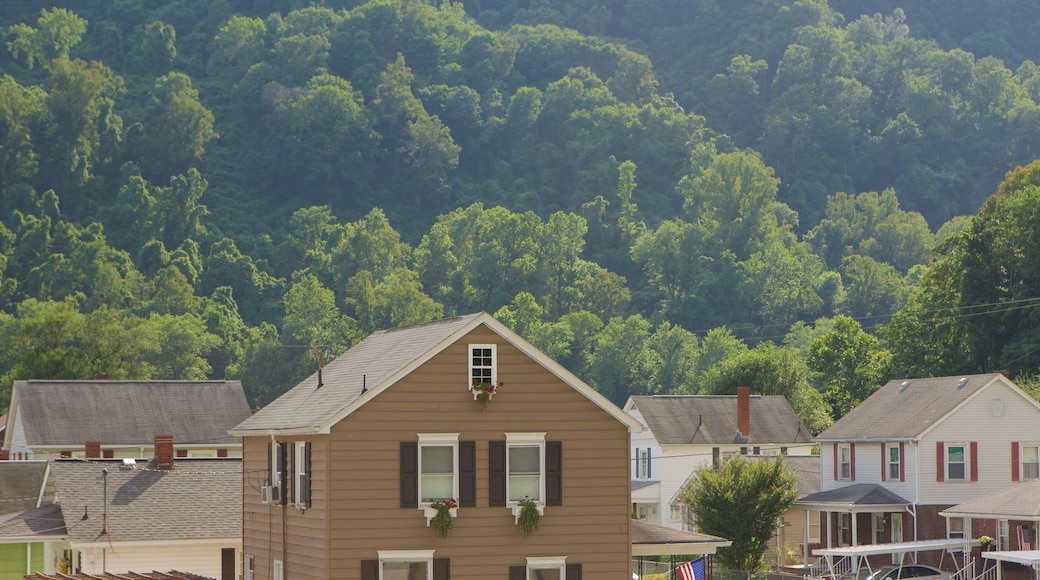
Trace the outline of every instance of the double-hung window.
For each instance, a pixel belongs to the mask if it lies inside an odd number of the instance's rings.
[[[900,481],[900,468],[901,464],[900,451],[900,447],[897,443],[893,445],[888,445],[886,450],[887,468],[887,478],[892,481]]]
[[[459,498],[459,472],[458,433],[450,434],[419,434],[419,451],[418,455],[419,487],[418,496],[421,505],[428,505],[437,500],[455,498]]]
[[[542,504],[545,494],[545,433],[506,433],[506,480],[507,500],[512,504],[526,498]]]
[[[492,344],[475,344],[469,346],[470,358],[470,386],[484,383],[497,384],[496,353],[496,345]]]
[[[947,480],[966,480],[966,447],[962,444],[951,444],[946,446],[946,476]]]
[[[378,551],[379,575],[379,580],[433,580],[433,550],[419,550],[401,551],[395,550],[393,551]]]
[[[637,479],[648,479],[651,473],[650,464],[651,453],[649,448],[636,448],[636,455]]]
[[[851,446],[846,444],[842,444],[838,446],[839,472],[839,479],[844,480],[851,480]]]
[[[1040,478],[1040,445],[1032,444],[1023,444],[1020,451],[1021,455],[1021,479],[1035,479]]]
[[[270,489],[270,502],[279,505],[284,505],[287,499],[286,490],[286,442],[278,441],[270,441],[268,448],[268,485]]]
[[[293,452],[293,477],[292,496],[293,504],[301,509],[310,507],[311,503],[311,477],[310,473],[311,443],[303,441],[298,441],[294,443]]]
[[[527,580],[566,580],[566,568],[565,557],[527,557]]]

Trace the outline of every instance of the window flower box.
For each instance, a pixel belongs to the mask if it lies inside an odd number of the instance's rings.
[[[544,513],[544,505],[526,498],[511,506],[511,510],[514,517],[515,524],[520,527],[522,533],[525,538],[537,530],[540,524],[540,520]]]
[[[470,388],[474,398],[478,403],[482,411],[487,408],[492,398],[504,384],[501,380],[496,383],[487,381],[481,382],[474,380]]]
[[[458,501],[452,498],[435,501],[430,505],[423,508],[428,528],[432,522],[439,536],[446,538],[452,533],[454,525],[454,519],[457,515]]]

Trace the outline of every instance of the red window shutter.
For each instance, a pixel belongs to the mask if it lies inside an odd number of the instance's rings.
[[[978,446],[977,442],[970,442],[970,470],[971,482],[978,482]]]
[[[936,442],[936,482],[944,482],[945,469],[944,442]]]
[[[887,448],[885,443],[881,443],[880,447],[881,449],[881,481],[885,482],[887,478]]]
[[[839,460],[838,445],[836,442],[833,446],[833,472],[834,470],[833,478],[836,482],[839,478]]]
[[[1011,477],[1012,481],[1020,481],[1019,448],[1019,442],[1011,442]]]
[[[855,443],[850,443],[850,477],[851,481],[856,481],[856,470],[855,451]]]
[[[418,508],[418,442],[400,442],[400,508]]]
[[[899,462],[900,478],[900,482],[905,482],[905,464],[904,443],[900,441],[899,446]]]
[[[186,458],[188,457],[188,453],[187,449],[180,449],[176,450],[176,457],[179,458]]]

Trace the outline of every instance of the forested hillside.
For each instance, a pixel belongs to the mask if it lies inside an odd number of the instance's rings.
[[[813,431],[824,427],[889,377],[1008,369],[1026,383],[1040,365],[1032,340],[1032,266],[1040,221],[1015,217],[1039,186],[1035,168],[1004,175],[1040,156],[1040,45],[1035,41],[1040,9],[1025,0],[1005,2],[981,15],[968,3],[919,2],[905,10],[886,1],[740,0],[428,1],[84,0],[0,3],[5,45],[0,48],[0,381],[0,411],[16,378],[241,378],[254,405],[261,406],[314,369],[319,350],[335,356],[372,330],[486,309],[618,403],[633,393],[732,393],[737,385],[788,396]],[[852,5],[877,4],[867,14],[851,14]]]

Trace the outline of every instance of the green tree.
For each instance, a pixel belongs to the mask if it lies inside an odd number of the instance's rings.
[[[876,391],[885,381],[891,353],[882,349],[876,337],[867,334],[855,320],[846,316],[838,316],[833,319],[831,328],[826,334],[811,341],[808,346],[806,363],[810,371],[810,375],[818,390],[822,392],[833,413],[833,418],[838,419]]]
[[[763,555],[780,519],[796,500],[798,475],[787,467],[782,458],[769,461],[748,461],[738,455],[721,463],[717,469],[708,467],[700,469],[690,485],[681,492],[682,501],[688,505],[696,518],[698,531],[732,540],[732,546],[719,549],[716,557],[721,567],[740,570],[757,571],[765,569]]]
[[[160,21],[154,21],[146,25],[142,36],[139,54],[140,65],[147,73],[157,76],[164,75],[170,72],[177,54],[176,45],[176,32],[173,25]]]
[[[160,378],[174,380],[205,380],[212,369],[205,356],[220,345],[220,338],[206,330],[206,325],[202,318],[192,313],[178,315],[152,313],[147,323],[155,328],[155,334],[158,338],[158,350],[147,357],[153,369],[153,376]]]
[[[182,173],[199,163],[205,153],[207,143],[219,136],[214,129],[214,115],[198,100],[198,91],[192,87],[191,79],[183,73],[172,72],[157,79],[150,93],[151,99],[144,121],[145,137],[141,160],[143,166],[149,170],[148,174],[157,178]]]
[[[38,19],[36,28],[21,23],[10,26],[9,33],[12,38],[7,44],[7,48],[16,59],[24,55],[29,69],[33,68],[35,63],[39,63],[45,68],[50,70],[52,62],[59,59],[67,59],[69,52],[80,40],[86,30],[87,22],[72,12],[62,8],[54,8],[53,10],[43,9]]]

